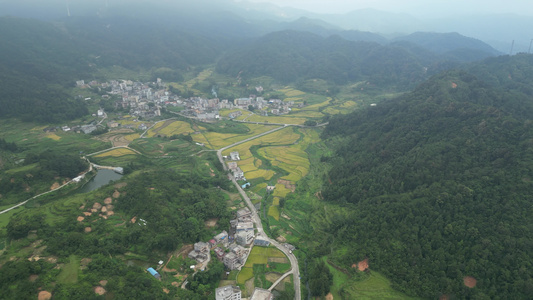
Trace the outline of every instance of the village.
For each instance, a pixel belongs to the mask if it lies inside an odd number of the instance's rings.
[[[234,219],[230,220],[228,231],[224,230],[207,241],[200,241],[194,244],[193,250],[188,253],[187,257],[194,260],[198,263],[190,268],[202,272],[206,270],[209,262],[213,259],[217,259],[223,263],[227,271],[240,270],[245,264],[254,246],[265,247],[270,247],[270,241],[263,238],[258,235],[253,222],[252,213],[248,207],[244,207],[235,211]],[[240,287],[232,285],[228,285],[217,288],[215,292],[215,300],[237,300],[244,299]],[[230,160],[226,163],[236,180],[246,180],[241,169],[239,168],[237,163],[240,159],[239,153],[235,151],[224,157],[225,160]],[[255,287],[253,292],[248,300],[270,300],[274,299],[273,293],[266,289]],[[154,268],[148,268],[147,271],[156,278],[161,280],[161,276]],[[282,246],[288,249],[290,253],[296,249],[293,245],[286,243]],[[186,289],[187,280],[182,287]],[[248,183],[242,186],[247,188]],[[164,261],[160,261],[160,266],[163,262]]]
[[[251,109],[258,112],[261,116],[288,114],[292,109],[294,102],[289,101],[285,102],[279,99],[271,99],[267,100],[263,97],[255,95],[250,95],[246,98],[239,98],[232,100],[218,98],[216,93],[213,93],[214,98],[210,99],[199,97],[184,98],[172,93],[167,84],[158,78],[156,82],[146,83],[136,82],[129,80],[113,80],[103,83],[92,81],[86,84],[83,79],[76,82],[77,88],[93,88],[106,93],[102,98],[107,99],[114,95],[119,98],[115,105],[124,109],[129,109],[130,115],[147,119],[160,116],[162,107],[182,107],[181,115],[197,118],[202,121],[215,121],[220,118],[219,110],[226,109],[240,109],[247,110]],[[236,118],[242,113],[239,110],[229,115],[230,120]],[[258,93],[263,93],[263,87],[259,86],[255,88]],[[89,98],[83,98],[86,100],[92,100]]]

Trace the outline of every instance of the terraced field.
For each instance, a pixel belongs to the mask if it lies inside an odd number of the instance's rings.
[[[294,132],[293,128],[286,128],[281,130],[280,130],[273,133],[236,146],[227,150],[223,151],[223,155],[229,155],[230,152],[237,151],[240,153],[241,161],[238,162],[239,167],[245,172],[245,176],[248,180],[262,178],[269,181],[274,174],[274,171],[270,170],[260,169],[260,165],[250,152],[250,148],[255,145],[280,145],[294,143],[300,138],[300,135]]]
[[[210,145],[215,149],[219,149],[237,142],[273,129],[273,127],[269,126],[253,124],[243,124],[250,129],[249,133],[245,134],[225,134],[213,132],[208,132],[204,133],[204,136],[207,140]]]
[[[136,155],[138,154],[129,149],[125,148],[117,148],[119,149],[114,149],[94,156],[97,157],[106,157],[110,156],[115,157],[119,157],[127,155]]]

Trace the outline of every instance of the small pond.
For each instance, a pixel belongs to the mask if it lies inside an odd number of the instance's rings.
[[[101,169],[97,171],[97,175],[95,176],[88,182],[79,190],[79,193],[85,193],[90,192],[103,186],[107,184],[112,181],[119,180],[123,175],[119,174],[112,170],[105,169]]]

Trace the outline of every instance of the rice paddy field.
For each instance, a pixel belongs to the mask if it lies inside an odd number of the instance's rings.
[[[245,172],[245,177],[250,180],[261,178],[265,180],[270,180],[275,172],[271,170],[261,169],[261,165],[258,161],[258,159],[254,157],[250,151],[250,148],[255,145],[282,145],[296,142],[301,136],[295,132],[293,128],[288,127],[288,128],[283,129],[253,140],[223,151],[222,155],[229,155],[229,152],[238,151],[242,160],[238,162],[239,167]]]
[[[243,124],[250,129],[247,134],[227,134],[212,132],[207,132],[203,134],[203,135],[209,144],[211,149],[219,149],[225,147],[234,143],[273,129],[273,127],[269,126],[254,124]]]
[[[307,118],[303,117],[298,117],[300,116],[289,114],[291,115],[273,116],[261,116],[254,114],[247,119],[247,121],[252,122],[270,123],[279,124],[286,124],[303,125],[306,120],[307,122]]]
[[[127,155],[136,155],[138,154],[129,149],[125,148],[118,148],[93,156],[96,157],[106,157],[110,156],[115,157],[119,157]]]
[[[26,154],[23,149],[31,149],[38,152],[48,149],[53,149],[57,151],[74,154],[78,154],[81,150],[86,153],[91,153],[111,147],[110,143],[94,139],[93,136],[80,133],[76,133],[71,131],[67,132],[60,130],[50,133],[43,132],[45,128],[50,127],[29,123],[21,122],[17,120],[0,120],[0,128],[2,128],[2,138],[9,142],[14,142],[24,151],[15,153],[15,159],[24,158]]]
[[[245,264],[242,268],[237,277],[237,283],[243,285],[249,280],[253,278],[255,274],[254,273],[253,268],[254,264],[257,265],[267,265],[270,259],[275,259],[286,258],[285,254],[279,250],[273,247],[266,247],[254,246]]]
[[[312,93],[308,93],[289,87],[284,87],[286,88],[279,89],[278,92],[282,92],[286,97],[284,100],[285,102],[292,101],[296,103],[301,103],[305,102],[310,105],[321,103],[328,100],[328,97]]]

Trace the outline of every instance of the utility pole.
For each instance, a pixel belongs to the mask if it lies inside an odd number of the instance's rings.
[[[514,48],[514,46],[515,40],[513,40],[512,43],[510,53],[511,56]]]
[[[533,39],[531,39],[528,51],[528,54],[532,53],[531,52],[531,48],[533,43]]]

